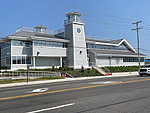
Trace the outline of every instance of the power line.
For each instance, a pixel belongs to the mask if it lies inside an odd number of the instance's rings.
[[[21,3],[26,5],[30,5],[28,6],[39,8],[43,10],[50,11],[46,9],[44,9],[44,8],[39,6],[39,5],[34,6],[34,5],[28,2],[23,1],[26,3],[20,2],[24,0],[19,1],[13,0],[12,1]],[[101,23],[115,26],[119,27],[118,26],[128,27],[130,26],[127,26],[119,24],[115,24],[107,22],[99,21],[97,22]],[[92,22],[94,21],[91,20],[85,19]],[[110,26],[107,28],[112,28]],[[46,16],[48,16],[47,14]],[[94,24],[93,26],[95,26]],[[99,27],[101,27],[100,25]],[[33,12],[33,11],[32,10],[32,12]],[[36,13],[37,13],[37,12],[36,11]],[[39,13],[39,12],[38,11],[38,13]],[[62,12],[61,11],[61,13],[62,13]],[[43,14],[42,13],[42,15],[43,15]],[[97,25],[96,24],[96,26],[97,26]],[[124,29],[125,28],[123,28],[123,29]],[[121,28],[122,28],[122,27],[121,27]]]
[[[36,12],[32,10],[27,9],[15,6],[8,4],[7,5],[14,8],[19,8],[20,9],[28,12],[29,11],[33,13],[40,14],[40,15],[52,18],[52,17],[56,19],[62,20],[63,19],[59,18],[47,15],[42,13]]]
[[[32,3],[21,0],[17,1],[18,0],[10,0],[16,2],[30,6],[36,8],[47,11],[47,12],[51,12],[55,11],[56,14],[57,12],[60,16],[60,14],[65,14],[63,12],[59,12],[55,10],[48,8],[46,8],[36,4],[32,4]]]
[[[124,18],[122,17],[109,15],[97,12],[86,9],[81,8],[68,4],[61,2],[57,0],[49,0],[47,1],[52,1],[58,4],[60,4],[65,6],[72,7],[76,9],[81,10],[88,12],[93,13],[104,16],[113,18],[120,19],[128,21],[130,20],[131,21],[136,21],[134,19]]]

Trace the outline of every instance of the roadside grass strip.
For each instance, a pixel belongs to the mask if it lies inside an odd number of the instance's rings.
[[[130,83],[139,82],[146,81],[150,81],[150,79],[143,79],[141,80],[136,80],[130,81],[120,82],[107,84],[103,84],[88,86],[84,87],[72,88],[59,90],[46,92],[36,93],[29,94],[25,95],[14,96],[10,97],[6,97],[0,98],[0,100],[5,100],[19,98],[27,97],[40,95],[47,94],[55,93],[69,91],[77,90],[84,89],[92,88],[104,86],[108,86],[122,84]]]

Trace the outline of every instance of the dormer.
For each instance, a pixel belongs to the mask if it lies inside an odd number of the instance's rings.
[[[46,29],[48,28],[43,25],[37,25],[39,26],[34,27],[36,31],[36,32],[41,33],[46,33]]]

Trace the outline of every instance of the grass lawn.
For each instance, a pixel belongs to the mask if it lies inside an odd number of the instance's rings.
[[[16,83],[21,82],[27,82],[27,80],[25,79],[16,79],[14,80],[1,80],[0,83],[1,84]],[[61,79],[65,79],[61,77],[48,78],[50,77],[40,77],[42,78],[29,79],[28,82],[34,81],[47,80]]]

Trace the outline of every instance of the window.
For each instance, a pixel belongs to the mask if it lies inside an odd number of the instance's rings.
[[[19,56],[17,58],[17,64],[22,64],[21,59],[23,57]]]
[[[12,59],[12,64],[31,64],[31,57],[21,56],[13,56]]]
[[[26,60],[26,64],[31,64],[31,57],[27,57]]]
[[[15,46],[27,46],[27,47],[32,45],[31,41],[24,41],[12,40],[12,45]]]
[[[1,44],[1,49],[5,48],[12,45],[11,44],[10,42],[6,42],[6,43]]]
[[[26,64],[25,60],[25,56],[22,56],[22,64]]]
[[[138,62],[138,60],[139,62],[138,57],[123,57],[123,62]],[[144,62],[144,57],[141,57],[140,60],[140,62]]]
[[[12,64],[17,64],[16,57],[14,55],[12,58]]]
[[[6,58],[6,63],[7,65],[11,64],[11,59],[10,58]]]

